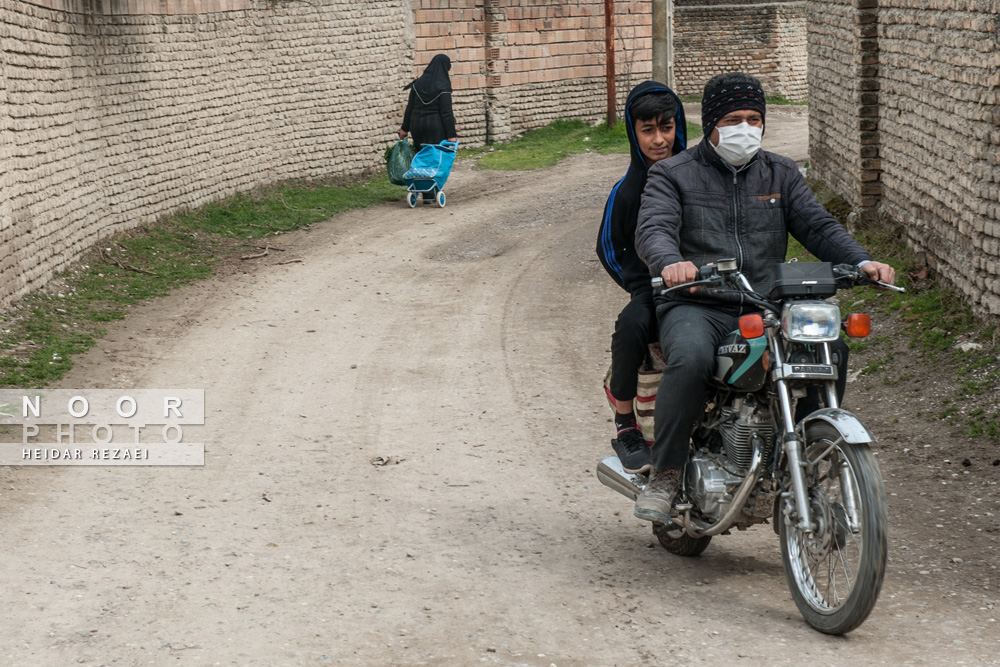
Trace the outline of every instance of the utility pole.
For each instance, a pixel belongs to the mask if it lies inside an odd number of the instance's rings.
[[[604,4],[605,16],[606,68],[607,102],[607,127],[613,127],[616,122],[616,96],[614,34],[614,0],[605,0]]]
[[[664,83],[673,90],[675,86],[673,64],[673,25],[674,7],[673,0],[652,0],[652,76],[654,80]]]

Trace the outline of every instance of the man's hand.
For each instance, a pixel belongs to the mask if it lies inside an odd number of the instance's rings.
[[[666,287],[674,287],[681,284],[697,280],[698,270],[696,266],[691,262],[687,261],[682,261],[666,266],[660,273]]]
[[[398,135],[400,139],[404,139],[408,136],[408,132],[401,129],[398,130]]]
[[[890,284],[894,284],[895,278],[895,272],[893,268],[886,264],[875,261],[870,261],[863,264],[859,269],[871,279]]]

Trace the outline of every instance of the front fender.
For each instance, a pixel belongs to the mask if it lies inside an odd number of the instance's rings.
[[[852,444],[875,443],[875,438],[854,414],[842,409],[823,408],[815,411],[806,416],[799,425],[802,433],[811,423],[822,421],[827,423],[837,430],[846,442]]]

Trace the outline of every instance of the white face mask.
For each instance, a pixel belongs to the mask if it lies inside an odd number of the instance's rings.
[[[714,148],[718,155],[732,166],[737,167],[744,165],[757,153],[761,146],[762,128],[754,127],[745,122],[738,125],[718,127],[719,138],[718,143]]]

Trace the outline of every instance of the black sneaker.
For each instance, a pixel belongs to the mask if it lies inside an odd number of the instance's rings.
[[[619,458],[625,472],[633,474],[643,474],[652,470],[652,465],[650,449],[647,445],[640,431],[636,428],[631,428],[619,433],[618,438],[611,441],[613,449]]]

